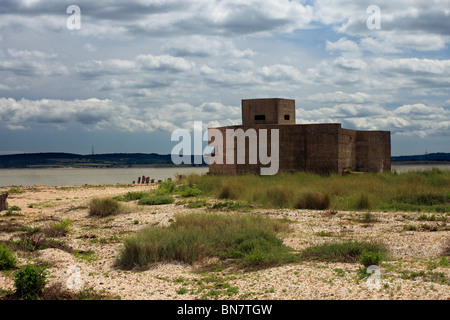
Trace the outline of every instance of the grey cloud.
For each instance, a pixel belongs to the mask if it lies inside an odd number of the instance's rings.
[[[54,59],[58,56],[55,54],[50,54],[34,50],[33,51],[8,49],[7,52],[2,54],[2,58],[0,61],[0,73],[10,73],[22,77],[56,76],[60,75],[64,75],[68,73],[68,68],[61,64]]]
[[[103,36],[115,38],[119,35],[133,37],[147,36],[160,37],[185,34],[213,34],[225,36],[238,35],[245,35],[268,32],[290,31],[307,26],[312,17],[312,8],[293,1],[284,0],[264,2],[254,0],[245,2],[234,0],[223,1],[215,0],[209,0],[157,1],[153,2],[137,1],[93,1],[81,0],[76,3],[81,9],[82,21],[87,27],[81,29],[81,34]],[[37,27],[61,32],[65,27],[64,23],[58,26],[47,17],[53,17],[65,22],[64,17],[68,17],[65,11],[68,6],[74,4],[70,1],[38,1],[27,5],[28,1],[18,1],[6,0],[0,11],[0,16],[4,16],[3,28],[10,26],[33,29]]]
[[[302,122],[311,123],[325,122],[323,123],[337,122],[342,123],[344,127],[367,130],[389,130],[393,135],[416,136],[450,136],[450,109],[442,107],[421,104],[405,105],[390,110],[379,105],[348,105],[339,105],[332,108],[318,108],[314,110],[310,110],[300,109],[298,113],[302,115]]]

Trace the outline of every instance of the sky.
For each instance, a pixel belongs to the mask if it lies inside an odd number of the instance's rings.
[[[241,124],[241,100],[256,98],[283,98],[296,100],[296,123],[340,123],[346,129],[391,131],[392,156],[450,151],[450,0],[354,0],[116,0],[0,0],[0,154],[47,152],[91,153],[93,145],[96,153],[169,153],[178,142],[171,141],[171,134],[177,129],[193,130],[195,121],[202,121],[204,128]],[[80,11],[70,9],[71,4],[77,6]]]

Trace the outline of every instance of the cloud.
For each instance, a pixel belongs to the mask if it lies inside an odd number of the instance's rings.
[[[137,62],[143,70],[155,70],[166,71],[179,72],[188,71],[192,69],[195,64],[183,58],[177,57],[173,57],[169,55],[156,56],[150,55],[139,55],[136,59]]]
[[[280,0],[263,2],[256,0],[204,0],[130,1],[121,0],[112,2],[107,0],[90,1],[80,0],[76,3],[81,8],[82,24],[79,34],[87,36],[93,36],[113,38],[120,37],[128,37],[132,38],[145,36],[158,37],[164,37],[171,34],[192,34],[229,36],[234,35],[271,34],[281,32],[290,32],[300,28],[306,28],[311,21],[313,14],[312,6],[303,5],[301,1]],[[65,20],[70,16],[64,11],[72,2],[48,1],[5,0],[0,11],[2,18],[1,28],[10,28],[14,30],[21,28],[33,29],[42,32],[50,31],[61,32],[65,29]]]
[[[112,129],[124,132],[152,132],[156,130],[172,131],[178,128],[190,129],[195,121],[204,121],[206,126],[211,123],[224,124],[236,124],[240,117],[240,109],[236,106],[226,106],[218,102],[210,102],[196,106],[186,103],[167,104],[157,109],[132,107],[109,100],[91,99],[70,101],[50,99],[34,100],[23,99],[17,100],[10,98],[0,98],[0,124],[9,130],[27,130],[33,125],[39,124],[57,128],[66,128],[77,124],[82,125],[85,130],[94,131]]]
[[[312,110],[301,109],[296,113],[301,115],[300,123],[342,123],[344,128],[364,130],[383,130],[390,131],[394,136],[398,135],[414,137],[415,136],[423,137],[450,136],[450,109],[438,106],[432,106],[423,104],[405,105],[390,110],[377,104],[338,104],[331,108],[327,107],[319,108]]]
[[[392,53],[410,49],[421,51],[434,51],[442,49],[450,42],[450,0],[434,1],[431,6],[427,1],[413,0],[397,0],[377,4],[381,11],[380,19],[382,28],[378,30],[370,30],[367,26],[367,20],[370,16],[367,12],[367,8],[374,3],[370,1],[328,0],[316,0],[314,7],[314,20],[327,25],[333,25],[339,33],[360,37],[362,42],[367,49],[381,49],[381,43],[387,45],[387,51]],[[368,37],[371,40],[363,40]]]
[[[68,68],[60,63],[55,59],[59,56],[55,53],[47,53],[35,50],[25,50],[7,49],[6,52],[0,52],[2,58],[0,61],[0,73],[3,72],[22,77],[30,77],[53,76],[65,75],[68,74]]]
[[[257,54],[251,49],[247,48],[242,50],[237,48],[233,41],[219,37],[209,36],[200,36],[194,35],[180,39],[175,40],[177,41],[170,40],[163,45],[162,52],[178,57],[193,57],[200,58],[215,57],[222,56],[220,57],[243,58],[251,58]]]
[[[350,52],[355,52],[359,51],[359,47],[357,43],[353,41],[349,40],[344,37],[335,42],[326,41],[326,50],[331,51],[337,50],[341,51]]]
[[[369,102],[373,98],[369,94],[361,92],[351,93],[346,93],[341,91],[337,91],[332,93],[323,93],[311,95],[307,99],[311,101],[319,102],[340,103],[365,103]]]
[[[435,75],[439,75],[450,76],[450,60],[426,59],[413,58],[391,59],[382,58],[378,58],[373,62],[384,72],[388,72],[406,74],[411,75],[413,74],[418,75],[428,75],[426,74]]]

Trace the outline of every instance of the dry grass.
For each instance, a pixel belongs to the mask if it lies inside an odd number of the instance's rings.
[[[274,176],[241,175],[235,176],[203,175],[193,175],[184,177],[182,183],[187,185],[194,186],[203,191],[205,195],[221,199],[241,200],[266,208],[300,208],[346,210],[411,211],[450,212],[450,171],[443,171],[436,169],[426,171],[408,172],[399,174],[388,172],[376,174],[342,175],[332,174],[328,176],[304,172],[296,173],[280,173]]]

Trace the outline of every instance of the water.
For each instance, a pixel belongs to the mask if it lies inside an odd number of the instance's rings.
[[[130,184],[134,181],[138,182],[138,177],[146,176],[156,180],[164,180],[168,178],[175,178],[178,174],[187,175],[193,173],[202,174],[208,171],[208,167],[193,167],[189,168],[173,167],[168,168],[136,168],[78,169],[0,169],[0,187],[11,186],[32,186],[36,185],[57,186],[78,186],[87,184],[90,185],[113,184]]]
[[[88,184],[89,185],[114,184],[128,184],[134,181],[138,182],[138,177],[146,176],[156,180],[164,180],[168,178],[175,178],[178,174],[185,175],[193,173],[200,174],[204,174],[209,171],[207,167],[195,167],[189,168],[171,167],[169,168],[124,168],[102,169],[97,168],[93,169],[0,169],[0,187],[11,186],[31,186],[35,185],[58,186],[76,186]],[[427,170],[433,168],[438,168],[442,170],[450,170],[450,165],[392,165],[392,170],[399,172],[403,172],[417,170]]]
[[[432,164],[428,165],[391,165],[391,169],[392,171],[396,171],[400,173],[402,172],[415,171],[430,170],[433,168],[437,168],[441,170],[450,170],[450,164],[445,165],[441,165]]]

